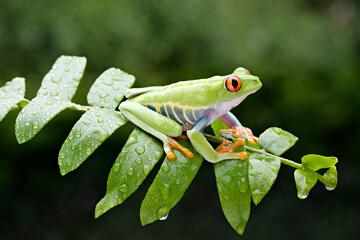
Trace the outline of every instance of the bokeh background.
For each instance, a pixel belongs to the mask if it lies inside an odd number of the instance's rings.
[[[177,81],[229,74],[240,65],[246,67],[264,83],[262,89],[247,99],[232,112],[257,135],[270,126],[278,126],[295,134],[301,140],[284,156],[299,161],[304,154],[313,153],[338,156],[339,186],[332,192],[326,191],[322,184],[318,183],[305,201],[297,199],[292,167],[282,166],[278,178],[270,192],[257,207],[253,207],[243,238],[235,233],[223,216],[217,194],[212,165],[205,162],[182,199],[171,212],[167,220],[142,227],[138,216],[141,202],[159,167],[154,170],[140,188],[125,202],[98,219],[93,219],[95,204],[105,195],[107,176],[112,165],[133,127],[130,123],[116,132],[77,170],[64,177],[60,175],[57,164],[57,154],[70,129],[82,113],[66,111],[55,118],[32,140],[22,145],[17,144],[14,134],[15,112],[10,113],[0,124],[0,239],[242,239],[360,239],[360,172],[359,145],[360,127],[360,29],[359,2],[354,0],[284,0],[272,1],[258,0],[248,1],[223,0],[148,1],[44,0],[0,0],[0,79],[1,85],[17,76],[25,77],[27,86],[26,98],[30,99],[34,97],[43,77],[59,55],[87,56],[88,62],[87,69],[74,99],[77,103],[86,104],[86,94],[97,76],[109,67],[117,67],[136,76],[136,87],[170,84]]]

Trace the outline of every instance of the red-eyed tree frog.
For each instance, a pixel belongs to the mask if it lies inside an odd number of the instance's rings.
[[[119,109],[127,119],[145,131],[156,137],[162,141],[168,158],[172,159],[176,157],[171,148],[177,149],[185,153],[187,157],[192,158],[194,154],[179,144],[175,139],[182,136],[181,133],[185,132],[196,151],[200,154],[208,161],[212,163],[216,163],[228,159],[238,159],[245,160],[247,156],[246,152],[232,152],[238,146],[244,144],[245,140],[240,139],[229,147],[226,146],[230,143],[225,141],[215,150],[213,148],[204,136],[203,131],[206,127],[219,118],[228,126],[235,136],[245,136],[250,142],[255,143],[256,139],[249,128],[243,128],[237,119],[229,111],[240,103],[249,95],[261,88],[262,84],[257,76],[251,75],[247,69],[240,67],[235,70],[232,74],[224,76],[216,76],[206,79],[183,81],[165,86],[127,89],[126,94],[127,100],[119,105]]]

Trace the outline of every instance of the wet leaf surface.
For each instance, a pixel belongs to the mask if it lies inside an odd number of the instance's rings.
[[[107,188],[105,197],[97,204],[95,211],[95,217],[98,217],[112,208],[120,204],[128,198],[141,184],[162,156],[164,151],[161,143],[157,139],[137,128],[133,130],[126,143],[111,169],[107,183]]]
[[[59,153],[58,162],[61,174],[64,175],[78,167],[82,163],[118,128],[126,123],[126,120],[121,117],[119,113],[111,110],[96,108],[92,108],[83,114],[71,130]]]
[[[170,211],[182,197],[198,171],[204,158],[196,152],[188,141],[180,140],[178,142],[183,146],[187,148],[194,153],[194,158],[188,158],[181,152],[174,150],[176,157],[174,160],[165,159],[158,173],[150,187],[142,203],[140,211],[140,217],[142,225],[145,225],[153,222],[159,219],[166,219],[166,218]]]

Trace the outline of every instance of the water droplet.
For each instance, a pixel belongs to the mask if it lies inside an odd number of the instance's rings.
[[[115,163],[114,167],[114,171],[116,171],[116,172],[120,170],[120,163]]]
[[[143,168],[143,170],[144,174],[148,174],[150,171],[150,167],[147,165],[146,164]]]
[[[133,137],[131,136],[126,143],[125,147],[126,146],[127,147],[135,143],[137,143],[137,140]]]
[[[38,123],[36,122],[34,122],[33,129],[38,129],[39,127]]]
[[[137,162],[135,163],[141,164],[142,162],[143,161],[139,158],[135,160]]]
[[[104,98],[104,97],[108,96],[108,93],[104,92],[100,93],[99,96],[100,98]]]
[[[180,179],[176,179],[175,183],[178,184],[180,184],[181,180],[180,182]]]
[[[299,190],[297,194],[299,199],[306,199],[309,193],[310,192],[304,192],[306,191]]]
[[[66,155],[65,157],[65,154],[60,154],[60,158],[63,159],[65,159]]]
[[[87,155],[90,155],[92,152],[90,148],[89,147],[86,151]]]
[[[161,167],[161,170],[165,173],[169,172],[170,168],[167,164],[164,163]]]
[[[51,94],[53,96],[57,96],[58,94],[58,92],[56,91],[52,91]]]
[[[71,146],[71,150],[75,150],[77,146],[78,145],[74,144]]]
[[[24,125],[29,126],[30,124],[30,122],[28,121],[24,123],[26,124]]]
[[[103,119],[99,117],[97,120],[98,123],[102,123],[104,120]]]
[[[35,110],[33,111],[33,115],[35,115],[39,112],[36,110]]]
[[[64,70],[65,72],[69,72],[70,70],[67,66]]]
[[[229,196],[228,195],[224,195],[224,197],[227,201],[229,198]]]
[[[139,148],[138,146],[135,150],[135,152],[139,155],[143,154],[145,150],[145,148],[141,146]]]
[[[117,102],[120,102],[122,100],[123,96],[124,95],[120,95],[118,96],[117,96],[113,99]]]
[[[166,220],[169,214],[165,214],[167,215],[163,215],[163,216],[158,219],[162,221],[165,220]]]
[[[325,186],[326,190],[331,191],[335,189],[335,187],[327,186]]]
[[[118,187],[119,191],[120,191],[124,193],[128,191],[128,186],[125,184],[122,185]]]
[[[133,168],[130,168],[127,173],[129,173],[127,174],[131,176],[132,175],[134,171],[133,172]]]

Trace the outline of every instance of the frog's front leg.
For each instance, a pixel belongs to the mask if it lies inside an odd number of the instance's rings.
[[[126,101],[121,103],[119,107],[120,111],[124,114],[126,118],[145,131],[158,138],[163,142],[164,148],[168,158],[172,159],[175,158],[175,154],[172,152],[171,147],[179,150],[185,153],[188,157],[192,158],[194,154],[187,149],[183,147],[174,139],[171,137],[176,137],[180,136],[182,132],[182,128],[179,124],[172,120],[164,116],[145,107],[138,103]]]
[[[192,130],[188,131],[187,134],[194,148],[208,161],[212,163],[216,163],[224,160],[231,159],[237,159],[246,160],[247,156],[246,152],[232,152],[235,148],[245,143],[242,139],[230,146],[231,147],[226,148],[225,147],[226,151],[220,151],[218,152],[214,150],[203,134],[203,129],[211,123],[211,120],[209,116],[206,116],[197,123]]]

